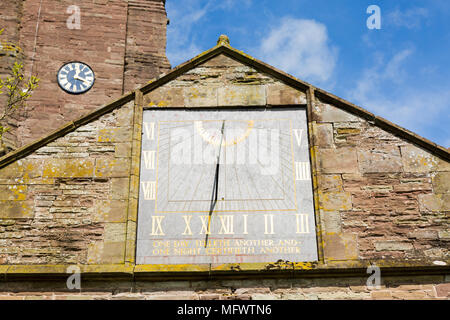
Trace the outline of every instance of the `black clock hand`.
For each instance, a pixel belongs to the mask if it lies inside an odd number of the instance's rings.
[[[218,194],[219,171],[220,167],[220,157],[223,139],[224,133],[224,129],[225,119],[222,124],[221,133],[221,141],[219,147],[219,151],[217,159],[216,168],[215,172],[213,189],[208,219],[208,224],[205,242],[205,248],[207,247],[208,243],[208,238],[210,229],[211,221],[211,217],[217,202]]]

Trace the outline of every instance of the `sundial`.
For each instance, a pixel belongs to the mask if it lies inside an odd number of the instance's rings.
[[[137,246],[137,264],[187,264],[271,262],[280,260],[291,261],[317,261],[317,250],[306,115],[305,108],[260,109],[187,110],[153,109],[143,111],[143,121]]]

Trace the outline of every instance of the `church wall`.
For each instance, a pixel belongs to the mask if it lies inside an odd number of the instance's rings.
[[[0,213],[0,273],[4,273],[6,281],[0,284],[0,298],[55,299],[85,298],[90,299],[349,299],[428,299],[447,298],[450,290],[447,271],[433,264],[434,260],[448,262],[449,235],[448,230],[450,166],[448,162],[360,117],[285,84],[275,78],[224,55],[220,55],[175,78],[171,81],[144,94],[136,93],[136,109],[132,102],[81,127],[23,158],[0,169],[0,201],[5,210]],[[320,261],[316,263],[281,263],[249,265],[197,266],[160,266],[134,266],[136,193],[132,191],[138,182],[139,140],[141,107],[280,107],[293,105],[309,108],[310,142],[313,168]],[[65,289],[65,282],[21,282],[36,273],[57,273],[63,278],[66,274],[65,267],[74,264],[84,267],[82,293]],[[381,288],[374,291],[366,287],[365,268],[371,263],[400,271],[381,274]],[[114,280],[102,282],[89,281],[89,273],[101,278],[103,274],[117,274]],[[208,281],[196,281],[199,271]],[[171,278],[170,271],[182,277],[177,281]],[[417,272],[400,275],[411,271],[415,265]]]
[[[133,102],[52,142],[26,157],[19,160],[0,170],[0,264],[89,264],[109,264],[124,263],[130,176]]]
[[[449,256],[449,225],[450,201],[449,185],[450,177],[450,163],[399,137],[394,135],[363,119],[350,114],[320,100],[316,99],[313,109],[313,127],[317,170],[319,214],[323,231],[325,260],[368,259],[428,259],[447,260]]]

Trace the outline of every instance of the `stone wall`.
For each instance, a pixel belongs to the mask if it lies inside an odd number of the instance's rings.
[[[167,15],[165,10],[164,1],[158,0],[128,0],[127,38],[126,43],[125,63],[124,86],[124,93],[133,90],[145,84],[150,80],[166,72],[170,69],[170,65],[166,55],[166,27],[168,22]]]
[[[325,257],[331,260],[364,259],[430,259],[445,260],[449,259],[450,236],[449,231],[450,196],[450,163],[399,137],[394,135],[363,119],[317,99],[313,109],[313,124],[317,169],[319,208],[319,213],[322,225]]]
[[[13,163],[5,168],[0,169],[0,264],[103,264],[124,263],[128,202],[128,190],[130,174],[133,102],[50,143],[28,156]]]
[[[21,0],[13,1],[7,0],[0,5],[0,28],[4,23],[8,29],[8,35],[24,49],[26,70],[28,74],[32,72],[41,79],[39,86],[12,128],[10,140],[18,147],[25,145],[56,129],[62,124],[75,119],[122,95],[126,91],[131,90],[168,70],[170,66],[165,55],[166,26],[167,19],[163,0],[105,0],[97,1],[85,0],[76,2],[81,12],[81,29],[68,29],[66,22],[70,15],[67,10],[74,2],[70,0]],[[94,71],[96,78],[95,86],[87,93],[80,95],[69,95],[59,88],[56,77],[57,72],[62,65],[71,61],[81,61],[88,64]]]
[[[443,276],[435,275],[416,277],[394,276],[383,277],[380,287],[372,289],[366,286],[366,278],[359,277],[285,279],[233,280],[187,281],[165,282],[130,281],[122,281],[108,282],[81,280],[81,290],[68,290],[64,281],[37,281],[32,283],[14,282],[0,283],[0,300],[145,300],[288,300],[332,300],[336,299],[349,300],[446,300],[450,299],[450,279],[445,280]]]
[[[24,156],[18,151],[17,158],[3,158],[0,173],[0,271],[5,277],[3,296],[24,298],[36,296],[12,284],[15,276],[46,273],[38,266],[56,264],[60,267],[48,266],[48,273],[65,273],[69,264],[92,268],[88,272],[115,274],[122,272],[126,279],[123,291],[119,279],[83,290],[82,295],[88,298],[222,298],[254,299],[273,298],[448,298],[448,267],[441,266],[449,262],[449,223],[450,166],[448,161],[432,152],[432,145],[427,149],[412,142],[409,135],[394,125],[368,120],[369,113],[344,111],[338,103],[328,101],[316,88],[303,89],[303,85],[283,82],[276,72],[262,72],[254,61],[252,66],[241,61],[247,59],[222,54],[207,58],[210,51],[143,88],[97,111],[96,121],[83,118],[54,133],[56,140],[40,145]],[[165,266],[134,266],[134,253],[139,175],[141,118],[143,108],[166,107],[280,107],[293,105],[307,109],[314,181],[320,261],[315,263],[282,263],[249,265]],[[371,263],[379,264],[386,268],[408,269],[409,275],[405,278],[383,276],[383,287],[375,293],[365,287],[365,268]],[[170,282],[138,281],[147,274],[170,280],[170,270],[192,278],[200,273],[211,281],[199,282],[174,281]],[[260,280],[212,280],[217,273],[230,272],[232,277],[247,277],[246,271],[252,271]],[[42,296],[54,299],[72,296],[56,288],[43,291],[41,282],[36,289]],[[334,278],[293,279],[298,276],[316,271]],[[357,269],[352,279],[334,272],[338,269],[350,273]],[[290,279],[270,280],[277,271]]]

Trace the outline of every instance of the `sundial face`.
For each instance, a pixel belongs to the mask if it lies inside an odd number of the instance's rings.
[[[181,264],[271,262],[280,260],[295,261],[317,261],[317,252],[306,116],[305,109],[258,109],[254,110],[230,110],[212,111],[144,110],[139,203],[137,257],[137,264]]]

